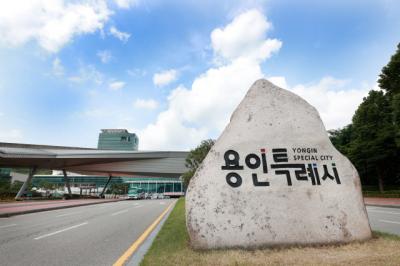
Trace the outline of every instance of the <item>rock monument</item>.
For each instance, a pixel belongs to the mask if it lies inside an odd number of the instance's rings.
[[[192,247],[199,249],[226,248],[232,247],[251,248],[266,246],[300,245],[336,243],[344,243],[356,240],[364,240],[371,237],[371,231],[362,197],[359,176],[351,162],[334,148],[316,109],[300,97],[265,80],[258,80],[252,86],[245,97],[234,112],[229,123],[191,180],[186,197],[186,210],[187,226]]]

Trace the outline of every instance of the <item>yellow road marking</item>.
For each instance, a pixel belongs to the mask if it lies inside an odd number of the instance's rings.
[[[125,263],[137,249],[144,241],[154,229],[166,214],[172,206],[174,203],[173,201],[163,212],[142,234],[123,254],[113,265],[114,266],[123,266]]]

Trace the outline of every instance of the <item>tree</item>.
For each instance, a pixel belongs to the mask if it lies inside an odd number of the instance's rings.
[[[354,138],[352,141],[348,150],[350,158],[359,168],[367,169],[367,171],[374,171],[377,175],[379,190],[383,193],[384,187],[384,181],[389,175],[391,169],[397,165],[394,165],[397,159],[397,150],[395,138],[396,130],[392,120],[392,107],[389,98],[381,91],[375,91],[371,90],[369,94],[363,101],[356,111],[353,117],[353,124],[352,129]]]
[[[329,137],[333,145],[343,154],[347,156],[349,155],[349,153],[350,145],[353,139],[353,126],[354,125],[350,124],[341,129],[333,130],[329,130],[328,133],[329,133]]]
[[[379,87],[387,92],[387,93],[392,94],[396,94],[400,93],[400,42],[397,46],[397,50],[396,52],[391,58],[389,62],[386,66],[384,66],[378,80]]]
[[[113,183],[110,187],[110,192],[113,194],[121,195],[122,194],[126,194],[128,192],[129,188],[129,184],[125,183]]]
[[[396,53],[391,58],[388,64],[383,68],[378,81],[381,91],[370,91],[368,97],[364,98],[362,103],[358,108],[353,117],[353,123],[343,129],[333,130],[329,131],[331,140],[337,149],[350,158],[359,171],[364,183],[372,177],[376,178],[381,192],[384,190],[384,183],[393,184],[400,182],[400,44],[398,44]]]
[[[397,49],[395,53],[391,58],[388,64],[382,68],[382,72],[378,81],[380,88],[385,91],[391,106],[392,110],[392,122],[395,128],[395,135],[397,150],[397,166],[393,174],[400,180],[400,42],[397,46]]]
[[[378,81],[379,87],[386,92],[393,110],[392,115],[393,122],[397,130],[396,131],[397,146],[400,150],[400,42],[397,46],[397,49],[395,53],[391,58],[388,64],[382,68],[382,72]]]
[[[185,165],[189,170],[185,173],[182,175],[184,187],[187,188],[191,179],[195,173],[198,168],[201,164],[208,153],[214,144],[216,140],[209,139],[207,140],[203,140],[199,146],[198,146],[194,149],[190,151],[186,159]]]
[[[400,154],[400,150],[399,152],[400,146],[400,92],[392,97],[393,118],[393,121],[395,125],[396,129],[396,141],[398,149],[398,153]]]
[[[55,189],[55,185],[46,180],[41,180],[38,185],[40,188],[45,190],[46,192],[46,196],[48,196],[50,190],[54,190]]]
[[[11,184],[10,191],[16,193],[20,190],[20,189],[24,183],[24,182],[17,180],[16,180]]]

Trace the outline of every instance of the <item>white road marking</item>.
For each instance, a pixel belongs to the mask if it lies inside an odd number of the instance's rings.
[[[76,214],[83,213],[80,211],[79,212],[75,212],[64,214],[58,215],[55,217],[62,217]]]
[[[160,202],[160,205],[165,205],[165,202]]]
[[[44,238],[57,234],[63,232],[76,228],[77,228],[84,225],[88,224],[88,222],[86,222],[76,225],[66,228],[50,233],[34,238],[34,240],[38,240]]]
[[[15,226],[18,224],[8,224],[10,225],[6,225],[0,226],[0,228],[5,228]]]
[[[392,212],[388,211],[376,210],[367,210],[370,212],[385,213],[390,214],[394,214],[399,215],[400,213],[400,212]]]
[[[122,210],[111,214],[111,216],[120,215],[118,214],[124,213],[128,211],[128,209],[124,209],[126,210]]]
[[[138,205],[132,208],[137,208],[142,207],[142,205]]]
[[[400,222],[395,221],[383,220],[379,220],[379,221],[387,223],[400,224]]]

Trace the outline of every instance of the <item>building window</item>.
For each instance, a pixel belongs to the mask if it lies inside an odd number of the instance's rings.
[[[121,139],[121,141],[126,141],[127,139],[127,137],[126,136],[122,136]]]

